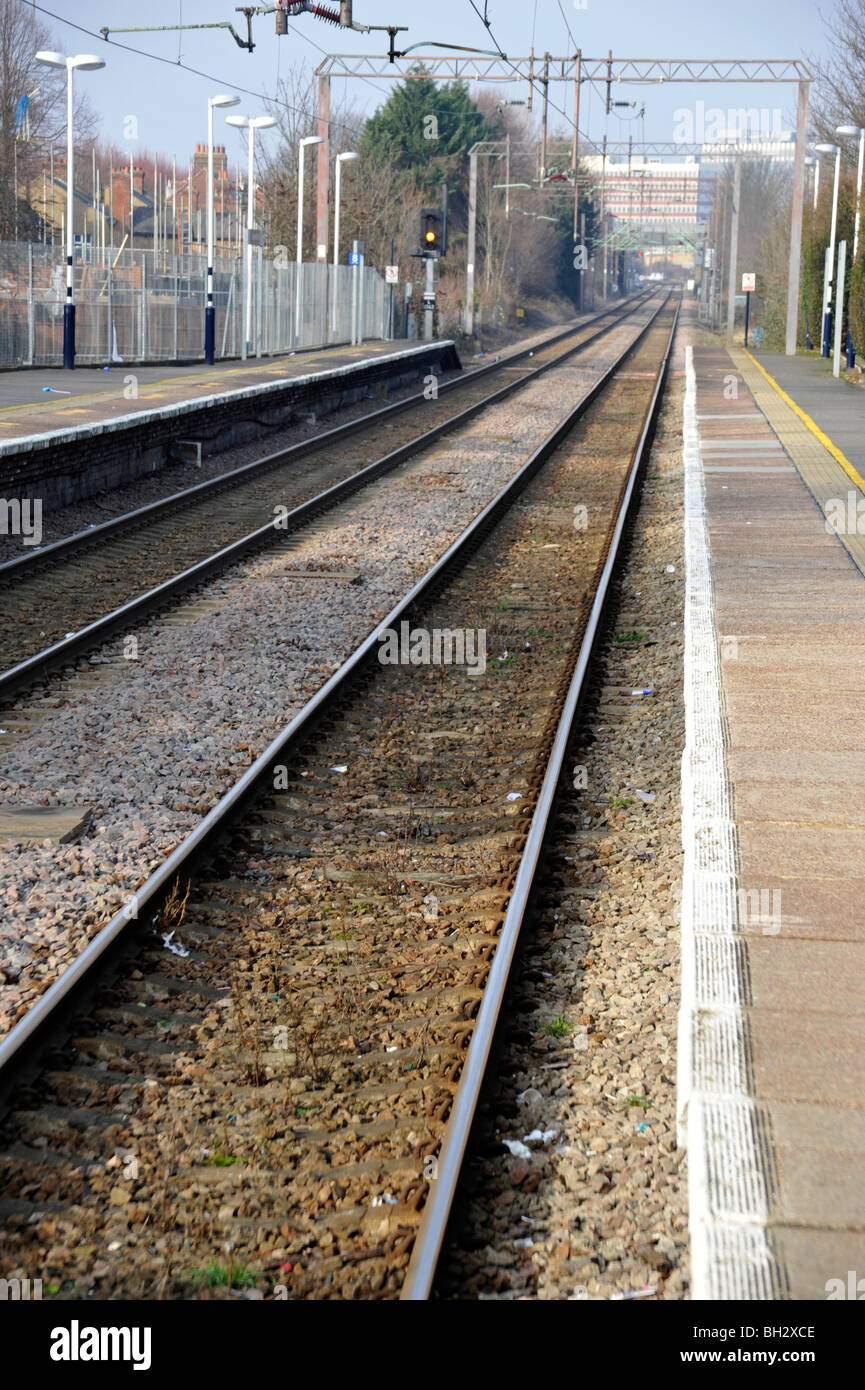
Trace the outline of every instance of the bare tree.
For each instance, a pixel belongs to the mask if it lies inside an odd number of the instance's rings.
[[[276,120],[280,138],[275,148],[272,141],[268,153],[261,156],[260,180],[264,195],[270,243],[294,247],[296,237],[298,190],[298,148],[300,139],[318,133],[317,82],[305,67],[293,66],[278,85],[276,98],[268,103],[269,114]],[[345,100],[332,105],[330,120],[331,157],[355,146],[364,118],[355,107]],[[315,188],[314,179],[307,178],[305,207],[305,238],[311,234],[315,216],[315,200],[308,193]]]
[[[36,52],[56,47],[46,26],[39,21],[35,9],[24,0],[0,0],[0,239],[34,236],[38,221],[30,206],[30,198],[35,196],[34,184],[49,146],[62,140],[65,155],[65,116],[66,74],[36,62]],[[77,141],[86,146],[95,133],[96,121],[86,96],[76,92],[75,129]]]
[[[840,124],[854,124],[865,127],[865,0],[836,0],[835,10],[822,18],[830,41],[830,57],[826,59],[811,57],[810,62],[817,80],[813,92],[811,119],[822,139],[836,142],[835,127]]]

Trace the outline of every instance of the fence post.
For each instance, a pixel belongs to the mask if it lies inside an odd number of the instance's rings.
[[[234,293],[235,272],[233,267],[225,306],[223,327],[222,344],[220,356],[224,359],[226,355],[226,346]]]
[[[146,263],[147,253],[142,251],[141,303],[140,352],[140,359],[143,363],[147,359],[148,343],[148,326],[147,319],[148,309],[146,279]]]
[[[35,333],[35,312],[33,278],[33,248],[32,243],[28,243],[28,284],[27,307],[28,335],[28,352],[27,365],[33,365],[34,357]]]
[[[365,286],[366,275],[365,252],[361,252],[359,275],[359,299],[358,322],[358,342],[363,343],[365,334],[365,322],[364,318],[365,310]]]
[[[263,292],[263,245],[258,245],[257,270],[256,342],[256,356],[259,360],[262,355],[263,321],[263,309],[264,305]]]

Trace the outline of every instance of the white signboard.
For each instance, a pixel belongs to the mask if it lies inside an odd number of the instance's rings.
[[[399,269],[397,265],[388,265],[386,268],[386,272],[385,279],[387,284],[397,284],[399,281]]]
[[[743,273],[742,278],[742,292],[755,291],[756,285],[756,273]]]

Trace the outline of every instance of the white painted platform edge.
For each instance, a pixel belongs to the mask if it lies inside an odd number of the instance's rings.
[[[773,1299],[783,1297],[785,1281],[769,1246],[766,1230],[771,1189],[772,1160],[768,1122],[748,1092],[749,1047],[746,1012],[745,941],[738,924],[735,829],[730,812],[726,768],[719,647],[717,640],[692,347],[687,346],[683,438],[685,561],[686,569],[684,687],[686,738],[682,762],[682,835],[684,856],[682,906],[682,989],[678,1024],[677,1099],[679,1142],[688,1149],[691,1252],[691,1297],[696,1300]]]
[[[202,408],[221,403],[253,399],[284,390],[288,386],[313,384],[349,375],[367,366],[407,359],[436,348],[456,347],[454,340],[439,340],[400,351],[363,359],[325,370],[296,377],[283,377],[276,380],[146,410],[41,434],[20,436],[0,441],[0,458],[8,454],[45,449],[114,432],[125,428],[142,426],[159,419],[178,418]],[[134,375],[136,364],[129,364],[129,372]]]

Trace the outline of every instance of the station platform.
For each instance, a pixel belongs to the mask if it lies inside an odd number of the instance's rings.
[[[0,444],[30,435],[61,432],[76,427],[144,413],[163,407],[198,403],[204,398],[306,378],[312,375],[350,370],[365,362],[395,360],[429,344],[375,341],[353,346],[343,345],[267,358],[215,363],[211,368],[201,363],[152,365],[116,364],[109,368],[79,367],[69,373],[60,368],[30,368],[0,372]]]
[[[698,341],[688,351],[684,429],[686,577],[686,745],[683,761],[683,967],[678,1080],[681,1137],[688,1145],[692,1244],[692,1294],[697,1299],[816,1299],[861,1297],[865,1278],[865,778],[865,536],[848,523],[860,513],[865,534],[865,481],[851,459],[850,409],[863,401],[854,387],[815,375],[813,364]]]
[[[782,353],[752,349],[750,355],[755,363],[762,367],[772,380],[814,423],[850,461],[865,476],[865,375],[861,386],[843,378],[835,378],[832,371],[832,358],[824,359],[817,351],[800,352],[790,358]]]
[[[108,369],[76,368],[73,372],[39,369],[0,373],[0,496],[39,497],[46,506],[62,507],[131,481],[193,451],[199,458],[250,441],[303,417],[315,420],[338,407],[412,383],[431,371],[439,375],[462,366],[453,340],[372,342],[328,348],[239,364],[151,367],[125,364]]]

